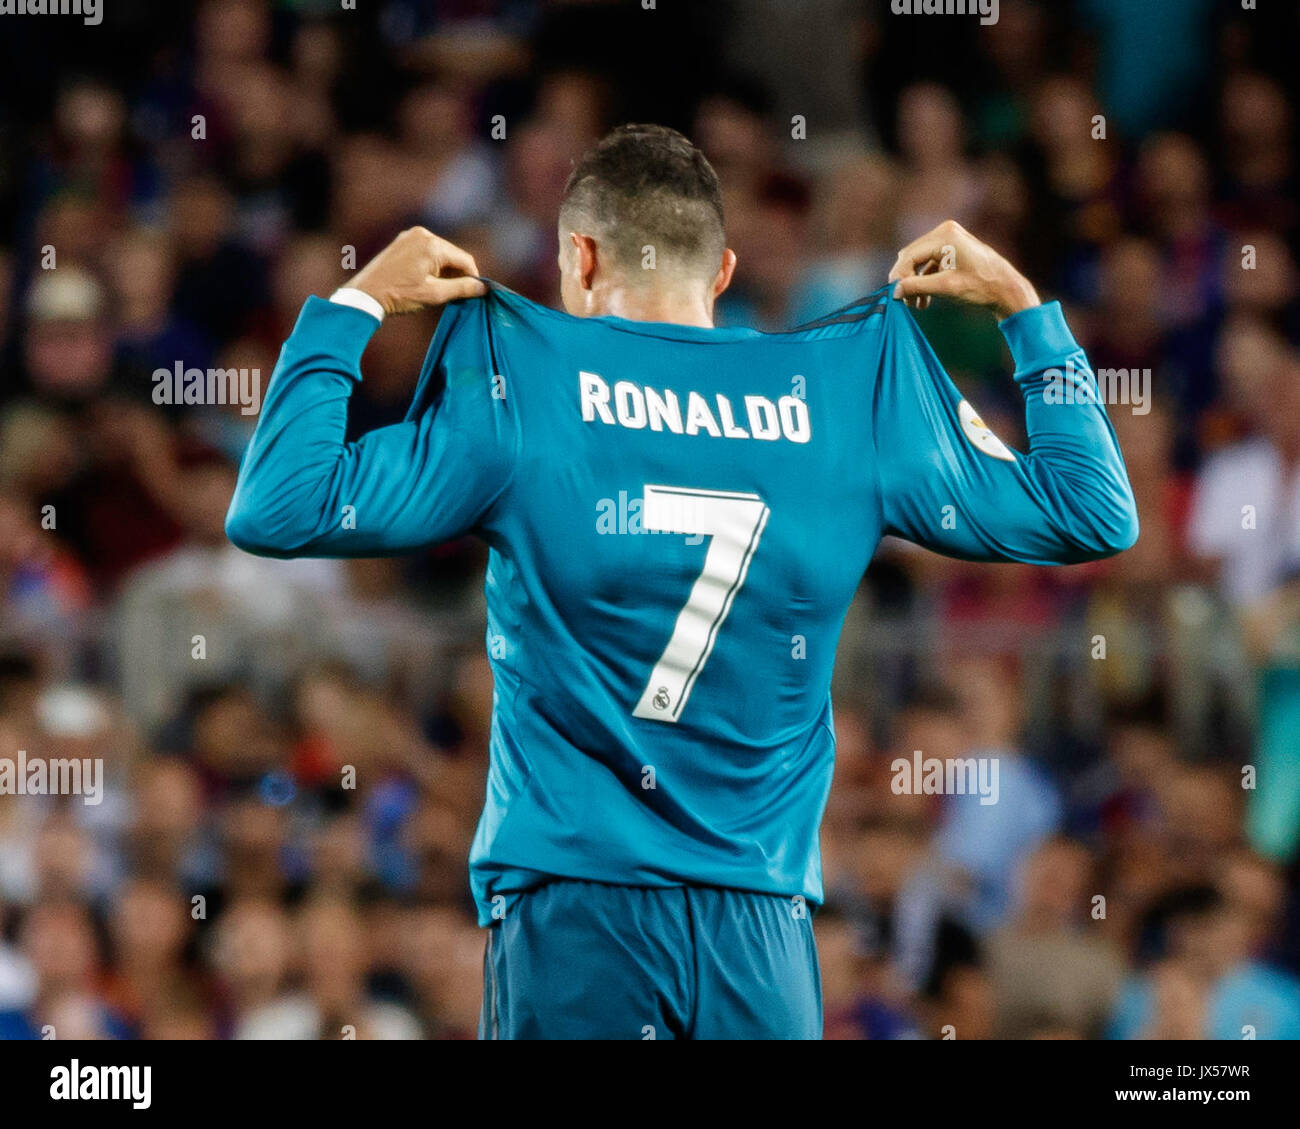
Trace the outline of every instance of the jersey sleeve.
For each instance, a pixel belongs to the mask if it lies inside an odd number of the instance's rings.
[[[309,297],[275,367],[251,442],[244,458],[226,521],[227,536],[239,547],[258,555],[341,557],[399,554],[461,535],[479,526],[508,484],[514,464],[514,426],[506,400],[496,398],[476,300],[446,306],[421,379],[418,401],[404,422],[369,432],[354,443],[345,442],[348,399],[361,377],[360,358],[379,322],[364,311]],[[453,343],[457,360],[447,362]]]
[[[1019,312],[1001,323],[1025,403],[1029,453],[1014,452],[998,439],[958,391],[902,302],[890,299],[884,316],[873,422],[884,530],[946,555],[976,561],[1015,561],[1039,564],[1068,564],[1106,557],[1131,546],[1139,534],[1136,507],[1115,436],[1098,396],[1095,377],[1055,302]]]

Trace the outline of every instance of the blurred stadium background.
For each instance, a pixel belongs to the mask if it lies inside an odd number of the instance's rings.
[[[259,368],[264,383],[304,296],[325,295],[401,228],[418,221],[471,250],[486,274],[534,298],[555,302],[555,208],[571,160],[613,123],[649,119],[685,129],[719,167],[740,272],[721,309],[726,323],[788,328],[880,286],[901,244],[951,216],[1008,254],[1068,315],[1096,366],[1150,370],[1150,410],[1112,407],[1142,515],[1140,544],[1114,561],[1072,568],[972,567],[889,544],[868,573],[845,630],[836,691],[839,763],[823,835],[829,906],[817,921],[830,1037],[1056,1037],[1299,1037],[1300,1022],[1300,362],[1295,107],[1300,5],[1245,12],[1236,0],[1002,0],[998,17],[894,15],[887,0],[658,0],[363,0],[353,12],[332,1],[208,0],[188,6],[105,0],[105,21],[5,17],[0,59],[0,755],[102,757],[104,802],[0,794],[0,1036],[257,1038],[372,1037],[472,1037],[479,1005],[482,940],[467,900],[466,854],[482,798],[492,680],[482,653],[481,547],[465,541],[404,560],[268,563],[226,543],[222,519],[253,419],[236,408],[154,406],[155,368]],[[1021,411],[993,318],[939,305],[919,315],[927,335],[980,412],[1014,445]],[[434,324],[417,316],[387,324],[370,347],[350,420],[354,435],[402,416]],[[1001,756],[1001,802],[892,794],[889,764],[912,753]],[[340,788],[340,765],[357,767],[358,788]]]

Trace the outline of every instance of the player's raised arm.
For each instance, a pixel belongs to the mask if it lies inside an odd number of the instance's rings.
[[[874,420],[885,530],[945,554],[972,560],[1072,563],[1110,556],[1131,546],[1139,534],[1136,507],[1115,436],[1098,396],[1096,380],[1057,303],[1041,304],[1032,286],[1004,258],[950,221],[903,249],[891,275],[895,297],[922,307],[936,294],[991,307],[999,316],[1026,404],[1027,455],[1011,451],[987,428],[955,387],[901,301],[888,303]]]
[[[348,398],[360,377],[360,357],[383,317],[485,293],[472,257],[421,227],[403,233],[330,301],[309,298],[277,361],[227,516],[226,531],[233,543],[250,552],[273,556],[351,556],[399,553],[461,534],[473,526],[500,491],[509,474],[505,413],[489,395],[490,373],[481,382],[456,381],[418,418],[368,433],[355,443],[345,443]]]

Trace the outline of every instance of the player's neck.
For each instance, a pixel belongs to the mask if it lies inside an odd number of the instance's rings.
[[[612,286],[592,293],[592,316],[613,316],[636,321],[667,323],[708,328],[714,328],[713,303],[702,291],[686,291],[676,290],[669,292],[654,288],[637,288],[618,286]]]

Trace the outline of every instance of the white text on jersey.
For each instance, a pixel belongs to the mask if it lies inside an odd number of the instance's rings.
[[[695,391],[687,392],[684,412],[680,397],[672,390],[657,390],[624,380],[615,382],[612,387],[598,374],[582,371],[580,375],[580,400],[583,420],[639,430],[647,428],[686,436],[707,434],[716,438],[778,440],[805,443],[811,440],[811,424],[805,400],[792,395],[782,396],[775,402],[761,395],[745,395],[743,417],[747,427],[738,425],[735,409],[727,396],[718,393],[713,399],[713,408],[705,396]]]

